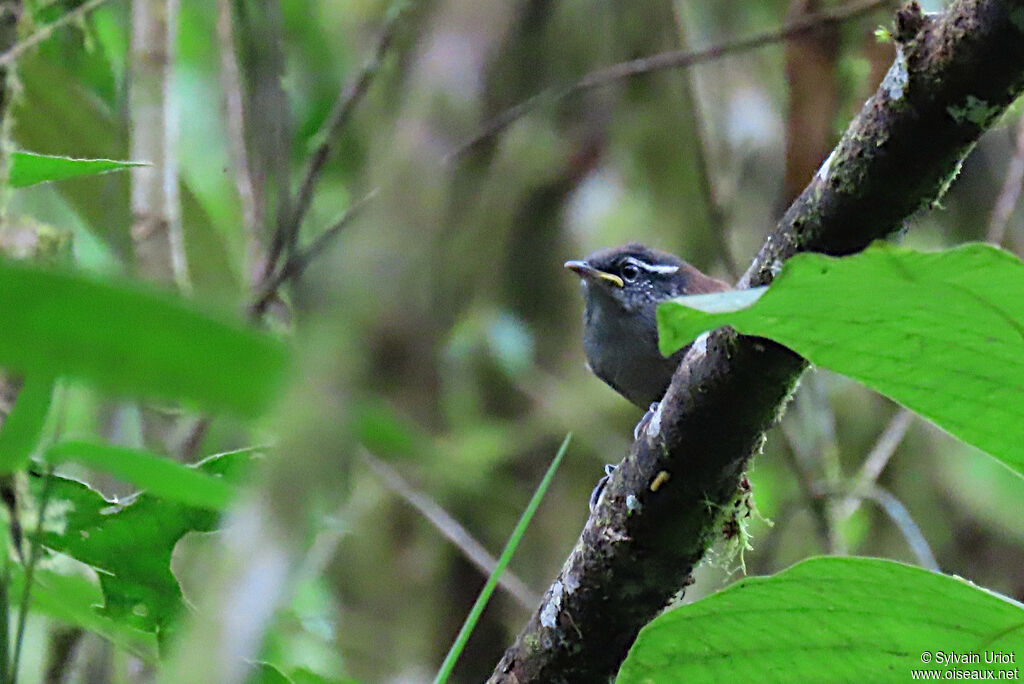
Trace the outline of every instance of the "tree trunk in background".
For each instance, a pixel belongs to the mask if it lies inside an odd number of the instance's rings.
[[[173,152],[176,144],[176,117],[171,97],[177,23],[178,0],[135,0],[132,5],[132,24],[129,93],[131,159],[149,162],[151,166],[134,168],[131,175],[132,247],[135,260],[135,274],[143,280],[165,287],[188,291],[188,283],[178,197],[177,163]],[[170,441],[177,418],[150,406],[142,406],[142,430],[146,446],[163,452],[174,452]]]
[[[787,41],[785,51],[785,70],[789,91],[789,110],[786,124],[785,179],[781,206],[786,207],[798,196],[830,152],[838,135],[834,128],[839,98],[836,69],[839,56],[839,27],[835,25],[823,25],[813,31]],[[823,10],[821,0],[792,0],[787,21],[792,22]]]
[[[132,7],[132,39],[130,65],[130,79],[131,159],[149,162],[151,166],[132,169],[131,207],[133,224],[131,230],[137,275],[152,283],[182,285],[185,274],[184,254],[181,245],[178,203],[176,159],[168,151],[174,140],[172,107],[168,99],[174,56],[174,44],[170,38],[176,27],[177,0],[136,0]]]

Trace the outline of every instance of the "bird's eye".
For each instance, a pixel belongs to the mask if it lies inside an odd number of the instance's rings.
[[[621,269],[621,277],[628,282],[634,282],[639,275],[639,269],[636,265],[630,263],[624,264]]]

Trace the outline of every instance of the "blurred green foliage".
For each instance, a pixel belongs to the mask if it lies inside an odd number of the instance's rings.
[[[273,339],[230,323],[225,323],[159,293],[100,282],[92,278],[9,262],[0,265],[0,323],[8,332],[0,340],[0,362],[10,369],[33,375],[79,377],[107,390],[187,400],[207,409],[223,409],[245,415],[256,415],[267,409],[279,391],[287,363],[285,350]]]

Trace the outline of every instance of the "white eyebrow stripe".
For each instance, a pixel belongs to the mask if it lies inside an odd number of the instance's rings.
[[[634,257],[629,257],[625,260],[640,268],[649,272],[663,274],[673,274],[679,271],[679,266],[673,265],[662,265],[650,264]]]

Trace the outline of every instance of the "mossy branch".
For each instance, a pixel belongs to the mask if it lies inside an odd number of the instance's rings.
[[[776,344],[721,329],[695,344],[680,366],[665,397],[610,480],[577,543],[535,613],[496,667],[490,682],[598,682],[613,677],[641,627],[690,581],[690,572],[721,533],[714,504],[724,505],[735,496],[744,470],[778,416],[806,364],[803,359]],[[747,287],[769,283],[787,258],[800,251],[850,254],[900,229],[909,216],[935,205],[978,138],[1024,90],[1024,0],[960,0],[940,17],[925,16],[915,2],[904,6],[898,16],[899,55],[881,86],[851,123],[842,140],[769,237],[738,286]]]

